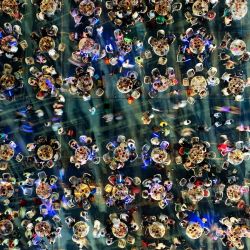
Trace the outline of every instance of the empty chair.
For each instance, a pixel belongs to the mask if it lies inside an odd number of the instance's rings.
[[[162,65],[166,65],[167,61],[167,58],[165,57],[159,57],[158,62],[158,64]]]
[[[213,67],[209,68],[209,69],[207,73],[209,76],[215,76],[215,75],[217,72],[217,68]]]
[[[186,37],[188,38],[194,35],[194,32],[192,28],[188,28],[185,33]]]
[[[192,78],[195,74],[195,70],[193,69],[189,69],[186,74],[187,74],[188,78]]]
[[[145,76],[144,79],[144,84],[150,84],[151,82],[151,77],[149,76]]]
[[[144,53],[145,59],[148,59],[152,58],[152,54],[150,50],[146,50]]]
[[[113,11],[109,11],[111,12],[108,12],[108,16],[111,21],[115,19],[114,18],[116,17],[116,15]]]
[[[163,30],[158,30],[157,33],[157,38],[161,39],[165,37],[165,31]]]
[[[192,97],[188,97],[187,100],[188,103],[192,105],[195,103],[195,99]]]
[[[173,3],[172,6],[172,10],[173,12],[178,11],[182,9],[182,3],[180,2],[175,2],[177,3]]]
[[[21,162],[23,160],[24,156],[20,153],[19,152],[16,156],[15,160],[18,162]]]
[[[30,188],[27,187],[23,188],[23,194],[29,196],[31,196],[33,192],[33,188]]]
[[[150,20],[154,18],[155,18],[155,12],[152,10],[151,10],[147,13],[147,17],[148,16]]]
[[[134,90],[131,95],[134,99],[138,99],[140,96],[140,92],[136,90]]]
[[[150,196],[149,195],[147,190],[143,190],[142,193],[142,198],[146,199]]]
[[[13,29],[11,23],[4,23],[4,29],[6,32],[7,33],[12,33]]]
[[[106,1],[105,4],[106,8],[111,10],[112,8],[113,10],[113,6],[111,1]]]
[[[237,141],[235,144],[236,148],[238,149],[242,149],[244,145],[244,142],[242,141]]]
[[[98,88],[95,93],[96,95],[100,97],[101,96],[104,94],[104,90],[102,88]]]
[[[40,12],[36,14],[36,18],[40,21],[43,21],[45,16],[44,15],[42,12]]]
[[[47,180],[47,176],[45,172],[43,171],[42,171],[38,173],[39,180],[42,182],[45,182]]]
[[[158,68],[154,68],[151,72],[152,76],[157,77],[159,77],[161,75],[159,69]]]
[[[158,92],[156,90],[152,90],[148,92],[148,94],[150,97],[151,98],[155,98],[157,96]]]
[[[195,66],[195,70],[196,72],[200,72],[203,71],[204,67],[203,68],[203,63],[197,63]]]
[[[187,78],[183,78],[182,82],[183,86],[189,86],[189,79]]]
[[[102,8],[100,7],[96,7],[95,10],[94,14],[95,12],[95,16],[100,16],[102,12]]]

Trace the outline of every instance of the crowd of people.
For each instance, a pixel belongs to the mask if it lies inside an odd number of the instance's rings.
[[[73,246],[82,249],[186,249],[215,249],[214,242],[221,244],[224,249],[248,249],[250,234],[249,173],[250,143],[246,134],[250,129],[245,123],[243,114],[248,112],[243,106],[250,80],[247,67],[250,56],[248,40],[229,29],[246,20],[248,7],[246,0],[226,0],[224,5],[217,0],[113,0],[109,1],[89,0],[1,0],[0,5],[0,15],[3,21],[0,25],[0,172],[0,244],[2,249],[18,250],[27,249],[53,249],[58,243],[58,249],[69,249]],[[78,99],[78,107],[87,109],[76,118],[78,123],[89,122],[88,127],[84,129],[70,121],[70,101]],[[215,91],[222,104],[210,106],[210,113],[204,112],[197,123],[196,113],[203,102],[215,103],[210,94]],[[124,110],[133,106],[136,118],[137,127],[129,127],[133,122]],[[117,97],[122,100],[122,109],[114,102],[114,113],[108,105]],[[69,32],[65,31],[64,16],[70,20]],[[126,126],[114,131],[111,126],[125,122]],[[12,112],[14,116],[9,127],[7,115]],[[94,120],[101,120],[98,131],[94,131],[96,127]],[[163,109],[161,104],[167,104],[169,112]],[[106,126],[110,129],[107,134],[101,129]],[[190,111],[193,106],[193,113],[185,114],[185,110]],[[143,28],[145,34],[137,32]],[[28,20],[30,14],[35,20]],[[218,34],[217,26],[222,29]]]

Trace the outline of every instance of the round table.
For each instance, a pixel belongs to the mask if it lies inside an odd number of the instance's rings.
[[[81,199],[85,199],[88,198],[91,192],[91,191],[90,187],[86,184],[85,183],[81,183],[77,185],[74,190],[74,195],[77,200]]]
[[[0,81],[0,89],[5,90],[10,90],[14,88],[15,86],[15,77],[13,75],[9,74],[5,74],[1,76]]]
[[[230,45],[230,51],[231,51],[233,55],[238,56],[239,56],[243,55],[246,51],[246,44],[243,40],[237,39],[235,39]]]
[[[11,160],[11,159],[14,155],[14,149],[8,144],[4,144],[0,146],[0,160],[8,161]]]
[[[202,90],[206,89],[207,85],[207,81],[206,81],[205,77],[201,76],[196,76],[194,77],[193,77],[190,83],[190,86],[193,91],[194,91],[194,95],[201,92]]]
[[[192,53],[197,54],[203,53],[205,49],[205,44],[202,38],[198,36],[195,37],[190,40],[189,48]]]
[[[245,81],[242,79],[238,77],[234,76],[235,77],[230,77],[229,81],[228,82],[228,89],[233,95],[237,95],[241,94],[244,90],[245,86]]]
[[[120,40],[122,41],[117,42],[118,50],[121,52],[119,53],[125,54],[129,53],[132,49],[132,42],[127,42],[129,41]]]
[[[151,157],[154,162],[157,163],[164,163],[169,160],[169,156],[167,152],[166,151],[166,150],[159,148],[161,147],[157,147],[153,149],[151,153]]]
[[[48,91],[53,88],[55,82],[52,76],[48,75],[41,75],[38,79],[38,85],[41,91],[47,92]]]
[[[73,232],[76,236],[77,237],[82,238],[86,237],[89,232],[89,226],[86,222],[80,221],[78,221],[73,227]]]
[[[37,194],[39,198],[43,199],[47,199],[51,196],[52,190],[52,189],[48,183],[42,182],[36,187],[36,194]]]
[[[240,1],[234,0],[231,3],[231,4],[230,8],[233,20],[240,20],[244,17],[245,17],[248,11],[248,8],[247,3],[249,3],[245,0]]]
[[[42,0],[41,5],[40,3],[40,8],[41,12],[47,14],[45,13],[50,14],[56,13],[54,12],[58,9],[57,8],[58,5],[57,0]]]
[[[84,91],[88,92],[89,91],[93,88],[94,82],[93,84],[93,80],[90,76],[86,75],[82,75],[84,76],[80,76],[77,80],[76,87],[80,90],[84,92]]]
[[[194,239],[196,239],[200,238],[203,232],[203,229],[199,223],[191,223],[187,226],[186,230],[186,234],[189,238]]]
[[[75,151],[75,155],[74,157],[76,162],[80,162],[82,164],[86,164],[87,161],[89,157],[90,153],[90,149],[87,147],[85,146],[82,146],[78,147]]]
[[[119,184],[114,186],[113,187],[112,192],[112,196],[117,200],[122,200],[126,199],[127,195],[128,197],[129,191],[129,190],[127,186],[123,184]]]
[[[192,13],[196,16],[203,16],[207,14],[208,10],[208,3],[206,1],[202,0],[198,0],[194,2],[192,6]]]
[[[14,188],[12,184],[11,183],[2,181],[0,184],[0,197],[8,198],[12,197],[12,196],[14,193]]]
[[[83,38],[79,41],[78,47],[80,51],[81,50],[84,53],[91,53],[95,46],[95,42],[94,40],[90,38],[85,37]]]
[[[205,158],[206,149],[204,145],[202,144],[197,144],[193,145],[188,154],[188,157],[191,162],[195,164],[198,164],[202,162]]]
[[[18,4],[16,0],[3,0],[2,3],[2,11],[9,15],[12,15],[18,12],[19,10]]]
[[[37,151],[37,155],[40,160],[44,161],[48,161],[52,159],[54,154],[53,151],[52,147],[49,145],[43,145],[39,147]]]
[[[171,8],[172,0],[159,0],[155,1],[155,11],[158,15],[162,16],[166,16],[167,15],[171,12]]]
[[[86,16],[90,16],[94,13],[95,9],[95,5],[92,1],[88,0],[84,0],[80,2],[79,6],[79,10],[81,14]]]
[[[241,164],[244,160],[244,154],[240,149],[236,149],[228,153],[228,159],[227,157],[228,162],[229,162],[233,165],[237,165]]]
[[[125,162],[129,160],[130,153],[129,150],[121,146],[119,146],[115,148],[114,152],[114,156],[115,160],[119,161],[120,162]]]
[[[166,233],[166,229],[164,225],[162,223],[158,222],[153,222],[148,228],[150,236],[154,238],[159,238],[157,239],[164,237],[165,233]]]
[[[161,38],[163,39],[156,40],[153,44],[152,46],[153,48],[154,53],[159,56],[163,56],[167,55],[167,54],[169,50],[169,45],[167,41],[168,40]]]
[[[234,202],[238,202],[241,198],[243,194],[242,194],[241,190],[241,186],[237,185],[233,184],[235,185],[232,185],[228,186],[227,190],[226,191],[228,199]]]
[[[3,50],[6,52],[11,52],[12,47],[16,47],[18,46],[18,42],[16,38],[14,36],[10,35],[3,37],[0,42],[1,48]]]
[[[202,187],[198,186],[196,188],[196,186],[192,188],[187,191],[188,196],[190,199],[191,200],[196,203],[197,202],[203,199],[204,195],[204,189]]]
[[[160,184],[156,183],[154,183],[150,189],[150,195],[153,200],[159,201],[163,199],[165,198],[163,197],[165,197],[167,193],[164,186]]]
[[[14,228],[13,224],[10,220],[4,219],[0,221],[0,235],[2,236],[6,236],[12,233]]]
[[[49,222],[45,221],[40,221],[42,222],[38,222],[35,226],[35,231],[38,236],[42,238],[43,237],[45,237],[49,235],[51,231],[51,226]]]
[[[125,94],[130,92],[131,90],[132,92],[133,86],[134,85],[132,80],[130,78],[126,77],[122,77],[120,78],[119,78],[116,84],[118,91],[122,93],[126,93]]]
[[[119,238],[123,238],[127,235],[128,231],[128,228],[126,224],[122,222],[121,222],[117,225],[113,225],[112,228],[112,232],[115,237]]]
[[[159,92],[163,92],[167,90],[171,84],[172,83],[171,80],[164,76],[160,76],[157,80],[155,80],[152,84],[153,89],[157,90]]]
[[[39,49],[43,52],[48,52],[50,50],[55,48],[55,41],[53,40],[54,39],[48,36],[44,36],[46,37],[42,37],[39,42]]]
[[[120,0],[119,2],[118,0],[118,5],[120,9],[121,9],[125,12],[127,13],[125,14],[130,14],[132,10],[133,6],[133,2],[130,0]]]

